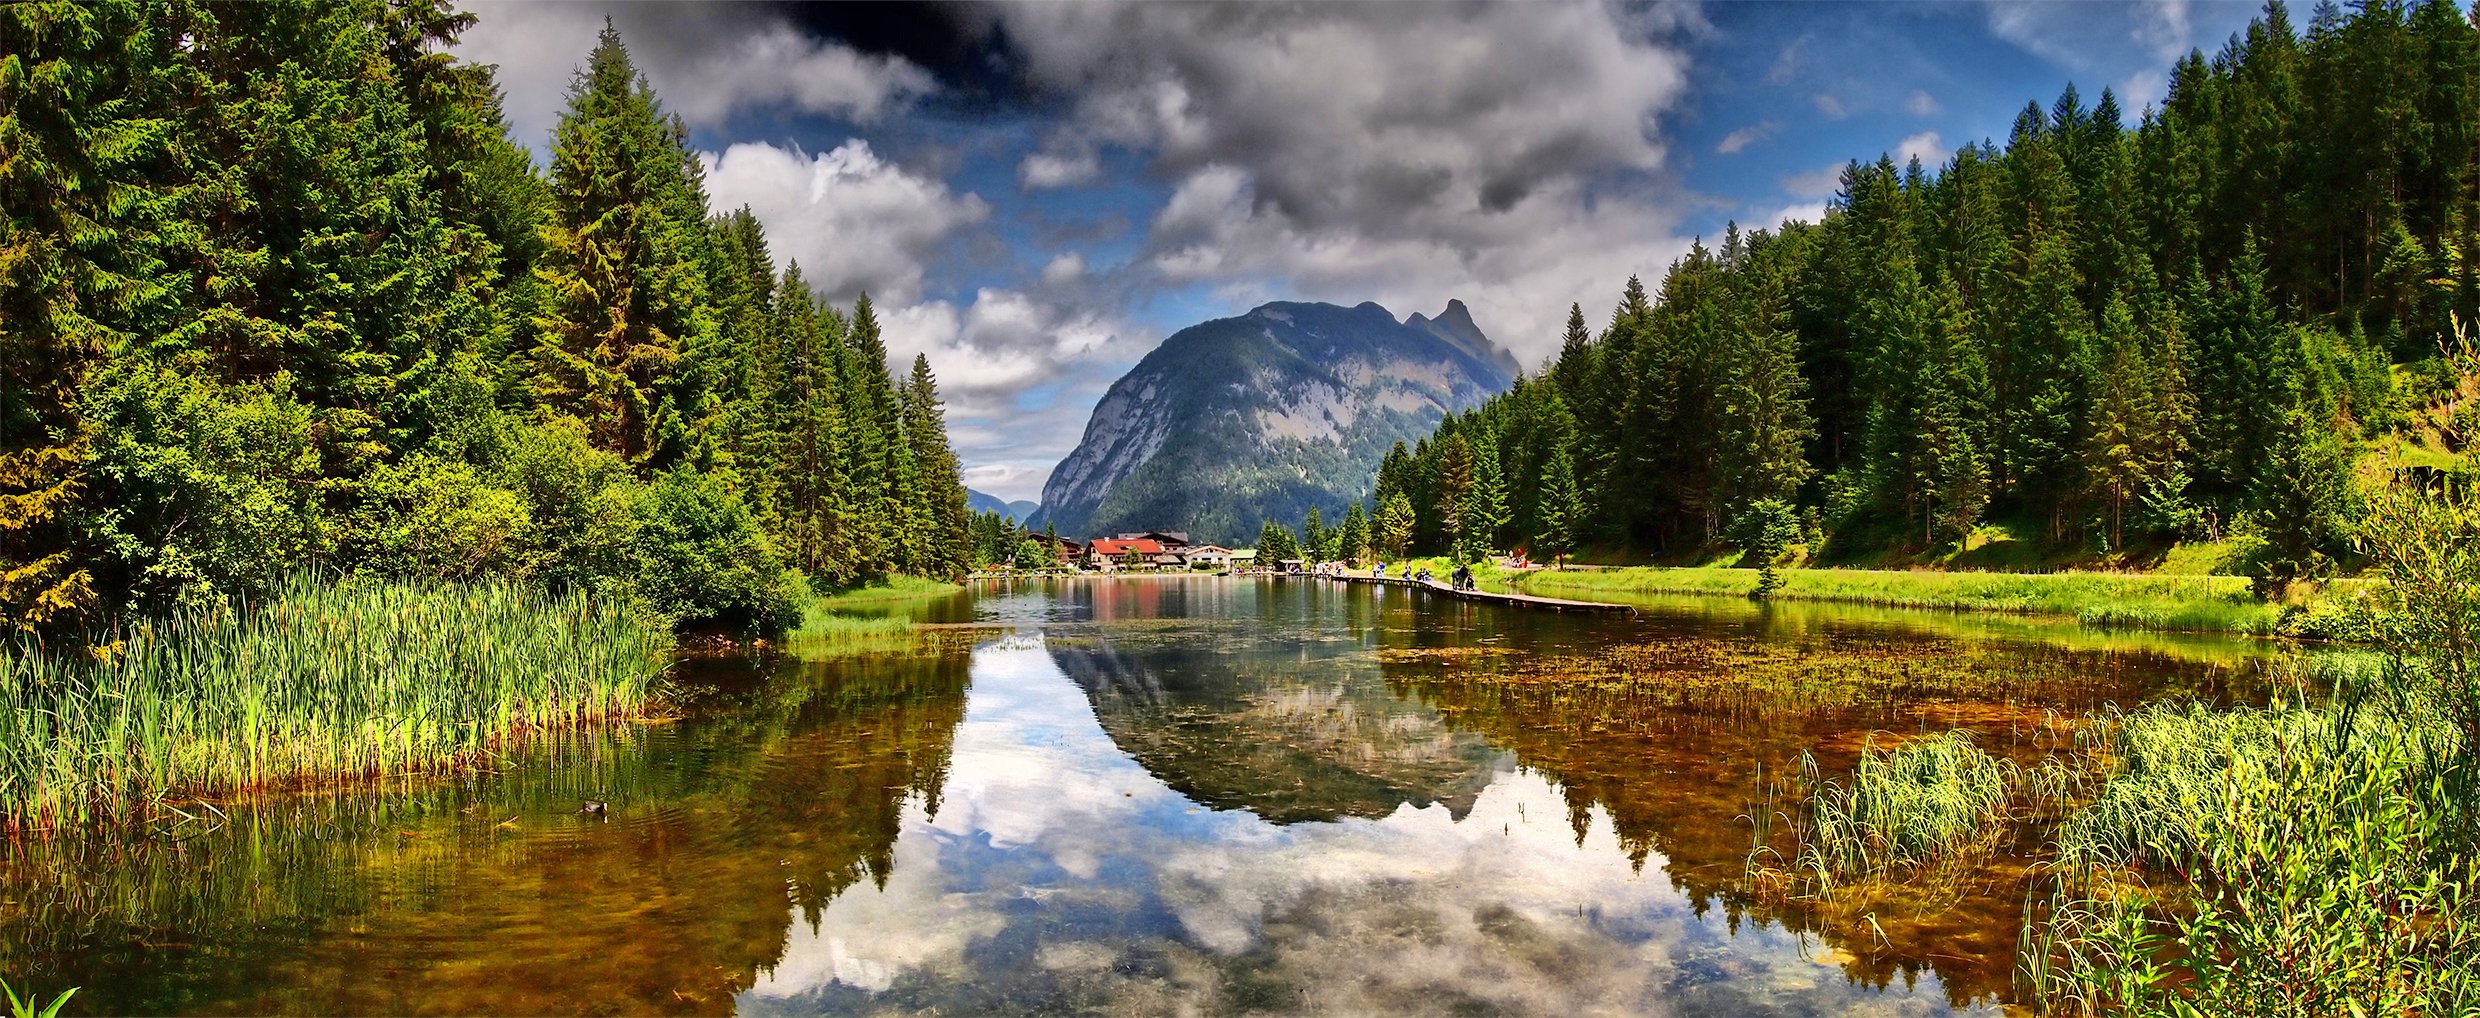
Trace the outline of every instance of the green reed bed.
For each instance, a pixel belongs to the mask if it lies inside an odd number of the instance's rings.
[[[1811,815],[1802,852],[1801,870],[1815,874],[1860,873],[1921,863],[1958,848],[2006,814],[2017,767],[1977,748],[1966,733],[1956,731],[1910,741],[1890,751],[1864,750],[1847,785],[1826,780],[1810,800]]]
[[[215,612],[187,612],[122,633],[102,655],[66,654],[19,642],[0,651],[0,828],[23,831],[123,817],[168,796],[232,793],[261,787],[450,767],[521,733],[636,713],[644,708],[671,646],[670,633],[614,605],[578,594],[552,595],[515,585],[353,581],[334,584],[298,577],[261,602]]]
[[[801,625],[786,634],[783,645],[794,655],[807,658],[819,658],[860,654],[901,652],[917,648],[921,642],[909,619],[899,617],[859,616],[837,614],[814,603],[808,610]]]
[[[2480,859],[2469,851],[2479,786],[2453,760],[2459,749],[2454,731],[2419,714],[2330,705],[2229,711],[2161,705],[2127,716],[2106,738],[2119,765],[2092,801],[2060,828],[2057,892],[2046,921],[2027,927],[2021,966],[2028,988],[2045,1009],[2067,1013],[2267,1015],[2480,1014]]]
[[[1770,595],[1775,598],[1849,602],[1890,607],[2064,616],[2093,626],[2183,632],[2223,632],[2264,635],[2281,632],[2285,609],[2256,600],[2245,578],[2072,572],[2040,574],[1830,569],[1788,569],[1781,572],[1784,585]],[[1542,571],[1526,574],[1517,582],[1526,591],[1564,596],[1639,593],[1746,595],[1757,581],[1753,570],[1712,567],[1632,567],[1615,569]]]

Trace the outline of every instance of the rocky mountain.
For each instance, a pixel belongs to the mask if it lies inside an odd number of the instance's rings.
[[[1110,388],[1097,406],[1078,447],[1055,469],[1043,492],[1044,518],[1066,536],[1143,529],[1185,529],[1204,542],[1251,542],[1265,519],[1295,524],[1312,505],[1332,510],[1364,491],[1386,451],[1397,441],[1413,441],[1429,433],[1445,414],[1474,406],[1509,385],[1519,366],[1475,326],[1461,301],[1452,301],[1433,319],[1416,313],[1402,322],[1374,302],[1347,308],[1321,303],[1272,302],[1237,317],[1208,321],[1174,333]]]
[[[968,510],[975,512],[995,512],[1022,521],[1030,519],[1039,509],[1039,503],[1027,500],[1007,501],[990,494],[966,488]]]

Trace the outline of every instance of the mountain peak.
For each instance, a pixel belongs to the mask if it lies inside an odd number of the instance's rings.
[[[1312,505],[1332,511],[1365,490],[1378,462],[1397,440],[1416,441],[1442,419],[1504,389],[1516,372],[1515,358],[1487,340],[1458,300],[1433,319],[1417,314],[1401,321],[1378,303],[1268,302],[1240,316],[1201,323],[1175,332],[1109,389],[1096,408],[1078,447],[1055,469],[1043,493],[1043,514],[1067,535],[1147,528],[1187,529],[1206,541],[1247,540],[1264,520],[1296,521]]]

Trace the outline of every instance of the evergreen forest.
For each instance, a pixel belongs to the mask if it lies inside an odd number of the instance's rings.
[[[1375,512],[1410,520],[1371,543],[1386,555],[1528,549],[1542,560],[1583,547],[1613,554],[1685,558],[1722,540],[1801,532],[1829,558],[1952,550],[1989,523],[2107,560],[2180,541],[2240,540],[2248,573],[2279,581],[2351,565],[2358,470],[2458,471],[2451,358],[2480,300],[2480,30],[2447,0],[2316,6],[2302,32],[2278,0],[2214,58],[2195,51],[2172,69],[2167,100],[2130,120],[2110,91],[2089,104],[2075,89],[2021,111],[2006,142],[1964,146],[1942,166],[1851,161],[1821,222],[1726,234],[1718,248],[1697,244],[1650,291],[1633,279],[1598,332],[1572,307],[1561,349],[1538,374],[1388,458],[1375,479]]]
[[[968,512],[926,360],[894,370],[868,298],[837,308],[815,297],[797,264],[778,265],[749,210],[710,212],[697,155],[610,28],[576,75],[552,138],[510,138],[491,68],[456,60],[447,47],[475,19],[436,0],[39,3],[0,4],[0,584],[0,617],[11,631],[70,632],[171,611],[204,610],[274,591],[298,573],[509,582],[618,600],[676,624],[765,629],[793,620],[805,595],[904,573],[947,579],[965,570]]]

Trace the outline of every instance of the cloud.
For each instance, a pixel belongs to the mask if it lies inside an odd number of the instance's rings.
[[[1718,154],[1733,155],[1738,153],[1750,145],[1766,139],[1779,132],[1781,125],[1778,121],[1766,120],[1736,130],[1725,136],[1716,146]]]
[[[1783,190],[1792,195],[1805,198],[1823,198],[1837,193],[1842,187],[1841,178],[1847,164],[1835,163],[1811,171],[1789,174],[1781,178],[1780,183]]]
[[[1943,108],[1937,99],[1924,90],[1914,90],[1905,101],[1905,110],[1913,116],[1923,118],[1935,116],[1942,112]]]
[[[2150,64],[2166,65],[2184,56],[2194,43],[2195,29],[2189,0],[2094,0],[2077,3],[2027,3],[2014,0],[1989,0],[1984,10],[1991,34],[2056,64],[2080,72],[2092,72],[2115,63],[2117,58],[2133,55]]]
[[[1553,345],[1568,302],[1607,303],[1631,272],[1654,272],[1683,246],[1669,234],[1675,215],[1652,195],[1667,163],[1658,123],[1686,94],[1688,57],[1671,38],[1702,30],[1689,11],[1628,11],[1589,2],[1527,5],[1393,5],[1013,4],[986,11],[1020,53],[1028,79],[1071,109],[1057,139],[1065,152],[1114,148],[1136,154],[1173,185],[1130,269],[1236,301],[1274,294],[1304,299],[1377,300],[1404,314],[1465,298],[1483,329],[1524,355]],[[1030,159],[1019,179],[1035,182]]]
[[[1041,274],[1042,283],[1049,286],[1063,286],[1083,278],[1086,271],[1085,261],[1079,252],[1069,251],[1057,255],[1046,264]]]
[[[1063,156],[1037,152],[1026,156],[1020,164],[1018,176],[1021,186],[1028,190],[1048,189],[1088,183],[1100,176],[1099,155],[1089,150],[1081,153]]]
[[[542,150],[563,106],[575,71],[584,63],[607,16],[665,106],[694,126],[714,126],[741,110],[776,107],[873,123],[937,88],[931,74],[900,57],[866,53],[803,33],[778,14],[759,7],[723,4],[541,3],[476,0],[465,5],[479,20],[453,50],[461,59],[498,65],[498,80],[505,92],[505,110],[515,139]]]
[[[1778,228],[1782,225],[1795,221],[1813,223],[1823,222],[1826,211],[1826,202],[1816,201],[1789,205],[1758,217],[1755,224],[1769,228]]]
[[[1894,155],[1897,165],[1904,165],[1915,158],[1925,167],[1933,170],[1944,162],[1948,154],[1942,146],[1939,132],[1927,131],[1905,137],[1898,143]]]
[[[711,207],[720,211],[748,205],[765,226],[771,249],[779,261],[797,260],[815,291],[843,303],[867,290],[879,304],[891,306],[913,301],[921,294],[925,266],[937,248],[958,230],[982,222],[989,214],[988,204],[975,194],[953,195],[944,183],[881,160],[866,141],[852,139],[826,153],[810,154],[799,147],[753,142],[733,144],[720,153],[701,153]]]
[[[1779,52],[1768,73],[1768,83],[1779,86],[1788,84],[1796,78],[1804,66],[1803,51],[1813,39],[1813,34],[1802,34],[1784,46]]]
[[[1811,105],[1821,114],[1831,119],[1839,120],[1847,118],[1850,114],[1850,110],[1841,98],[1833,94],[1821,92],[1811,96]]]

